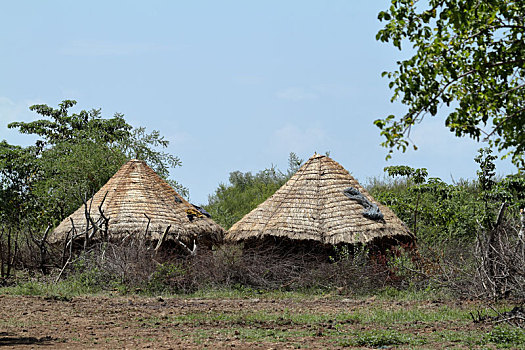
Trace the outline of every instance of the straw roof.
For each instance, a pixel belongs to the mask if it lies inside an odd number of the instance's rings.
[[[326,156],[314,154],[285,184],[270,197],[232,226],[225,237],[230,241],[259,240],[271,237],[279,237],[296,240],[310,240],[325,244],[335,245],[341,243],[351,244],[377,242],[385,238],[412,241],[413,237],[405,225],[390,209],[376,201],[340,164]],[[362,204],[346,196],[343,191],[350,187],[355,188],[372,203],[376,204],[385,218],[376,220],[368,218],[363,215],[364,208]]]
[[[119,240],[131,234],[145,234],[145,238],[151,240],[159,240],[171,225],[169,232],[163,239],[168,240],[178,236],[181,241],[192,243],[193,240],[214,243],[222,241],[223,235],[223,229],[211,219],[199,213],[194,206],[181,197],[169,184],[158,175],[143,161],[133,159],[124,164],[117,172],[87,203],[91,217],[96,221],[101,217],[99,209],[100,204],[105,217],[109,218],[108,231],[108,237],[112,240]],[[59,224],[49,237],[49,242],[54,243],[65,240],[72,229],[72,219],[77,233],[86,230],[87,222],[85,213],[86,209],[83,204],[80,208]]]

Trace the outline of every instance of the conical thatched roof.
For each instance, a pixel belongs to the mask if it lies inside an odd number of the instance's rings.
[[[388,208],[375,201],[369,193],[338,163],[326,156],[315,154],[285,184],[270,197],[232,226],[225,237],[230,241],[258,240],[270,237],[279,237],[297,240],[310,240],[324,244],[333,244],[346,243],[351,244],[377,242],[384,238],[410,241],[414,238],[402,221]],[[346,196],[343,191],[350,187],[356,189],[370,202],[376,205],[383,215],[382,219],[371,219],[363,215],[364,207],[357,201]]]
[[[222,241],[223,235],[223,229],[211,219],[197,211],[195,207],[182,198],[171,186],[151,169],[144,161],[136,160],[130,160],[120,168],[117,172],[87,203],[91,217],[96,221],[101,218],[99,208],[100,204],[105,217],[109,218],[108,229],[108,236],[110,240],[119,240],[131,234],[143,234],[146,239],[158,241],[164,235],[168,226],[172,226],[163,239],[168,240],[178,236],[181,241],[192,243],[194,240],[208,243],[214,243]],[[72,229],[72,218],[77,233],[85,230],[87,223],[85,212],[87,208],[83,205],[62,222],[50,235],[49,242],[54,243],[65,240]],[[92,239],[102,239],[96,236]]]

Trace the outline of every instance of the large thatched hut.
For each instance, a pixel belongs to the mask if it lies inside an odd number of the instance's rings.
[[[49,236],[49,243],[65,242],[75,236],[80,240],[85,240],[87,231],[90,240],[99,241],[107,240],[117,242],[130,237],[144,239],[160,246],[159,242],[181,242],[191,250],[196,243],[209,247],[213,244],[222,242],[224,232],[222,228],[212,220],[206,212],[188,202],[182,197],[164,180],[151,169],[144,161],[136,160],[130,160],[120,168],[114,176],[90,199],[76,211],[60,223]]]
[[[285,184],[270,197],[232,226],[226,235],[226,241],[243,242],[247,245],[259,244],[263,242],[277,243],[285,241],[294,245],[331,247],[339,244],[353,245],[360,244],[369,245],[389,245],[401,242],[410,242],[415,239],[402,221],[388,208],[378,202],[338,163],[326,156],[314,154]]]

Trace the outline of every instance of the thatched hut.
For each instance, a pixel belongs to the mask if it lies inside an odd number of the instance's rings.
[[[212,220],[206,212],[188,202],[182,197],[163,179],[158,175],[143,161],[133,159],[124,164],[117,172],[96,194],[77,210],[58,225],[49,237],[49,243],[56,243],[71,240],[71,236],[76,236],[78,240],[85,241],[87,232],[89,240],[118,242],[130,237],[144,239],[159,246],[165,242],[172,242],[182,243],[190,249],[196,244],[208,246],[222,242],[224,232],[222,228]]]
[[[402,221],[387,207],[378,202],[338,163],[326,156],[314,154],[285,184],[270,197],[232,226],[226,235],[226,240],[232,242],[245,242],[245,246],[254,244],[287,242],[297,246],[321,246],[327,248],[342,244],[347,245],[389,245],[401,242],[410,242],[415,239]]]

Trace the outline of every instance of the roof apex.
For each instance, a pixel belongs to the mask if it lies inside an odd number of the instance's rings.
[[[294,239],[319,241],[324,244],[354,243],[366,243],[379,239],[397,236],[408,238],[414,238],[403,223],[390,209],[376,201],[341,165],[327,156],[315,153],[287,182],[270,197],[232,226],[225,237],[229,240],[236,241],[257,238],[262,238],[266,236],[283,237]],[[356,189],[371,203],[378,206],[384,217],[384,220],[373,220],[363,215],[364,207],[358,201],[349,198],[342,192],[350,187]]]
[[[197,237],[204,239],[210,238],[214,241],[222,241],[223,229],[210,218],[200,214],[193,205],[188,202],[142,160],[131,159],[124,164],[92,198],[87,201],[91,217],[96,221],[101,219],[99,207],[103,210],[104,216],[109,217],[108,234],[111,238],[117,239],[132,233],[148,234],[150,239],[155,240],[159,239],[169,227],[169,234],[178,235],[183,239],[190,240]],[[71,222],[73,220],[77,234],[86,230],[85,206],[81,205],[76,211],[60,223],[51,234],[49,239],[51,243],[63,241],[73,228]]]

